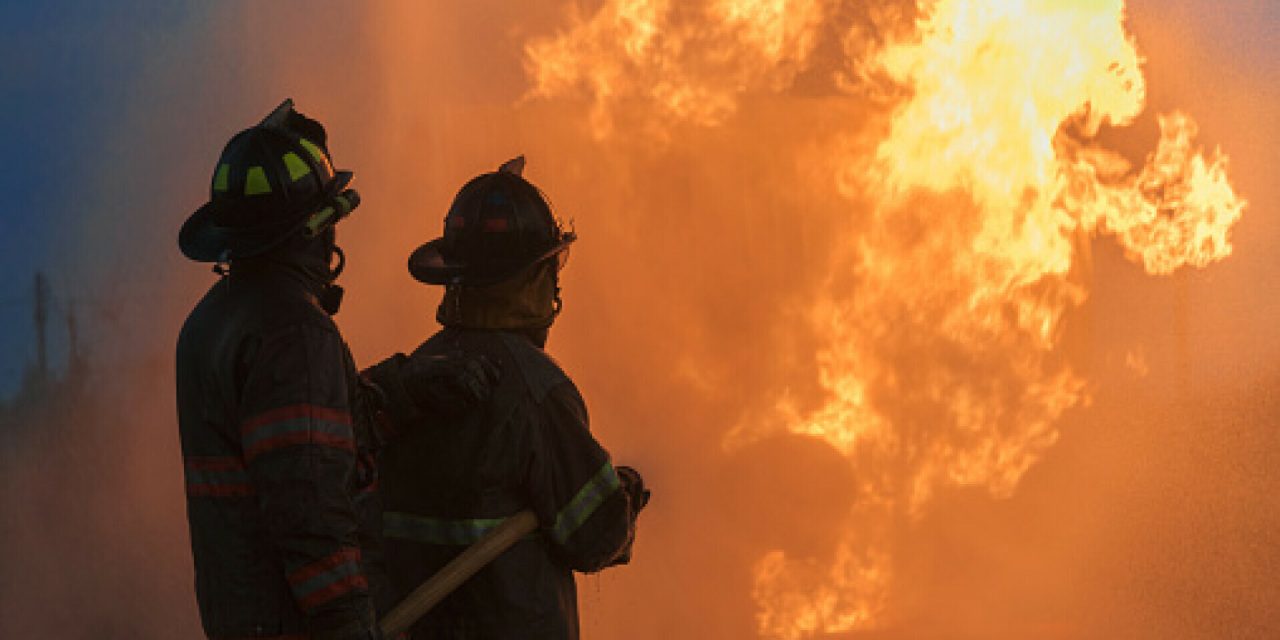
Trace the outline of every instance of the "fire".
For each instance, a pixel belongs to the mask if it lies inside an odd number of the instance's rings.
[[[887,108],[874,146],[862,144],[869,122],[852,123],[829,147],[836,156],[829,185],[849,200],[849,233],[807,317],[825,344],[817,355],[824,404],[802,409],[780,388],[776,422],[740,425],[725,438],[728,448],[779,429],[821,438],[849,458],[859,479],[857,506],[831,522],[844,532],[833,558],[790,557],[782,551],[769,552],[756,563],[754,594],[761,636],[789,639],[875,627],[886,622],[894,589],[892,528],[918,518],[940,488],[978,486],[1005,497],[1059,436],[1054,425],[1067,410],[1088,402],[1088,385],[1059,348],[1066,315],[1088,298],[1080,252],[1096,236],[1114,237],[1133,261],[1155,276],[1210,264],[1231,255],[1230,231],[1246,207],[1228,181],[1225,157],[1195,147],[1196,125],[1183,113],[1159,116],[1160,140],[1140,168],[1098,142],[1099,132],[1132,124],[1144,110],[1146,91],[1138,47],[1126,29],[1124,0],[918,0],[913,29],[869,39],[865,30],[849,27],[844,52],[844,100],[865,100],[868,93],[898,96]],[[811,64],[824,21],[845,7],[812,0],[722,0],[682,3],[665,0],[607,0],[593,16],[570,15],[570,30],[526,47],[535,97],[587,94],[597,135],[608,136],[624,118],[662,135],[673,122],[720,127],[753,93],[784,93]]]
[[[643,123],[651,133],[661,133],[660,125],[671,118],[703,125],[719,125],[736,110],[739,96],[750,91],[778,91],[787,87],[809,59],[824,12],[824,3],[819,0],[608,0],[593,16],[584,19],[574,3],[568,17],[571,29],[555,38],[536,40],[526,46],[534,97],[548,97],[584,91],[593,99],[593,131],[602,138],[614,130],[613,112],[636,104],[646,113]]]

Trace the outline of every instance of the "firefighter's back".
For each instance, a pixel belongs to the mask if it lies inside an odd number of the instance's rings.
[[[487,357],[501,372],[499,384],[486,407],[434,429],[419,429],[382,453],[384,528],[391,581],[397,597],[402,597],[505,518],[532,506],[530,493],[538,483],[536,459],[546,446],[544,433],[550,394],[577,393],[569,379],[550,357],[521,335],[504,331],[445,329],[423,344],[412,358],[462,351]],[[415,627],[415,638],[571,638],[577,636],[576,596],[572,572],[565,563],[557,561],[552,543],[541,533],[524,538],[441,603]]]
[[[269,535],[247,467],[239,417],[239,393],[245,381],[247,363],[262,340],[282,331],[304,330],[337,333],[330,319],[303,290],[280,273],[262,272],[223,278],[212,287],[188,317],[180,333],[177,351],[177,383],[179,422],[198,604],[209,637],[229,637],[248,632],[266,636],[296,633],[305,623],[282,571],[282,560]]]

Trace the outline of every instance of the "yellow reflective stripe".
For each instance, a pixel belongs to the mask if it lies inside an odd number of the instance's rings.
[[[569,538],[597,509],[607,498],[621,487],[620,480],[610,462],[606,461],[596,474],[583,485],[568,505],[561,509],[558,513],[551,533],[554,539],[561,544],[566,543]]]
[[[311,169],[298,155],[292,152],[289,152],[283,155],[283,160],[288,170],[291,181],[296,181],[310,173]]]
[[[383,512],[383,532],[386,537],[428,544],[456,546],[467,546],[475,543],[503,522],[506,518],[460,519],[444,519],[397,512]]]
[[[342,214],[349,213],[353,208],[349,199],[344,195],[338,195],[335,199],[340,209]]]
[[[227,191],[228,189],[230,165],[225,163],[219,165],[215,174],[213,185],[213,191]]]
[[[271,193],[271,188],[263,168],[259,166],[254,166],[249,168],[247,173],[244,194],[249,195],[267,194]]]
[[[299,143],[312,155],[316,162],[325,167],[332,173],[332,167],[326,154],[315,144],[304,138],[299,138]]]
[[[333,205],[327,206],[312,214],[309,218],[306,224],[306,229],[307,235],[312,236],[318,235],[335,216],[340,217],[350,213],[354,207],[350,199],[345,195],[338,195],[331,200],[337,207],[336,212]]]
[[[306,224],[307,233],[311,236],[316,236],[334,214],[334,210],[332,206],[326,207],[315,213],[309,218]]]

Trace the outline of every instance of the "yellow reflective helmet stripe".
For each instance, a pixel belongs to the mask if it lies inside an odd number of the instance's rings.
[[[268,194],[272,191],[264,170],[262,166],[253,166],[249,168],[247,173],[244,193],[246,196],[262,194]]]
[[[231,165],[223,163],[218,166],[214,179],[212,187],[214,191],[227,191],[228,189],[230,166]]]
[[[327,206],[313,214],[308,220],[306,224],[307,235],[313,237],[319,234],[322,229],[324,229],[330,218],[332,218],[335,212],[333,206]]]
[[[343,215],[347,214],[354,208],[351,202],[346,195],[338,195],[335,199]]]
[[[331,174],[333,171],[331,164],[326,154],[316,145],[310,141],[304,138],[299,138],[297,142],[310,153],[317,163],[326,168]]]
[[[296,154],[292,152],[288,152],[282,156],[291,180],[295,182],[311,172],[310,167]]]
[[[332,219],[344,217],[354,209],[354,203],[345,193],[334,197],[329,205],[312,214],[308,219],[306,225],[306,235],[313,237],[317,235],[329,225]]]

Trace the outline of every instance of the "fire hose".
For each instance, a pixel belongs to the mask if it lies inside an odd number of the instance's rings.
[[[402,601],[383,617],[379,624],[383,637],[395,638],[407,630],[432,608],[476,573],[525,536],[535,531],[538,523],[535,514],[531,511],[525,510],[511,516],[463,551],[429,579],[416,588]]]

